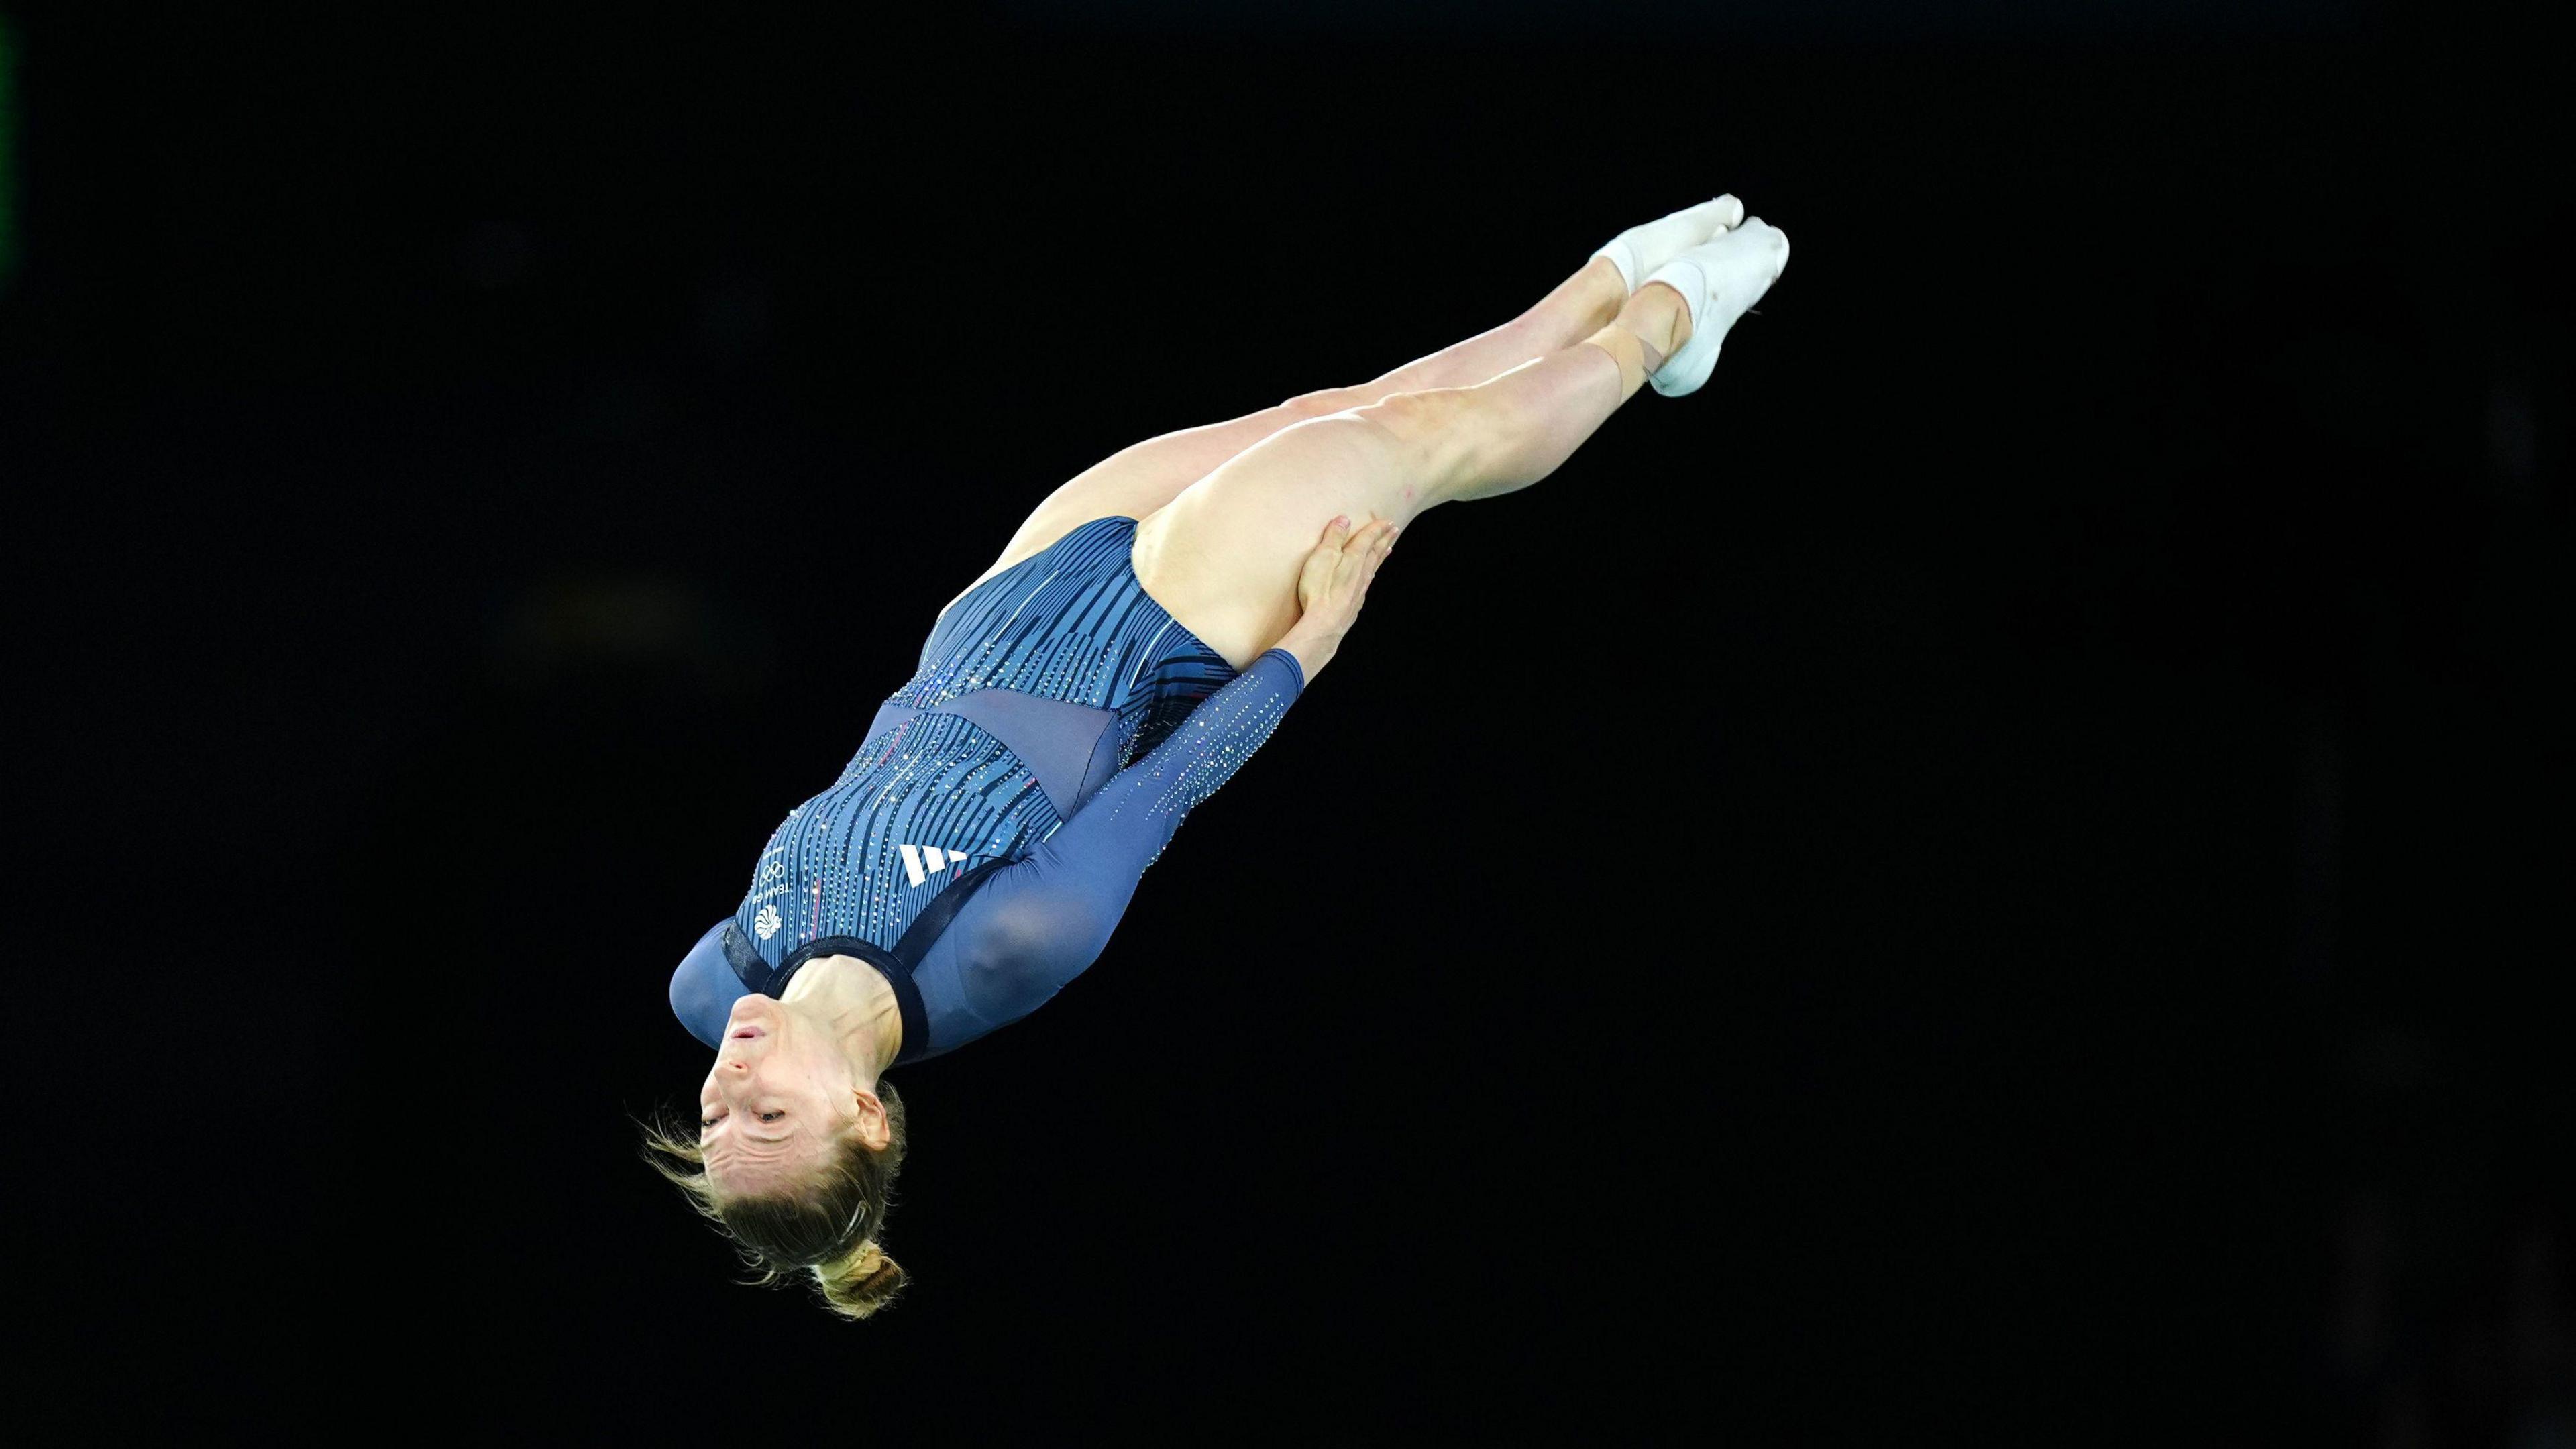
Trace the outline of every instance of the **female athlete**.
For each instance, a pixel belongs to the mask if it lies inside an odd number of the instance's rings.
[[[670,979],[677,1019],[717,1056],[700,1090],[697,1121],[648,1127],[646,1158],[727,1234],[766,1284],[806,1269],[832,1311],[860,1319],[883,1307],[905,1279],[880,1242],[905,1143],[904,1107],[884,1071],[958,1048],[1030,1014],[1096,959],[1179,822],[1237,771],[1331,661],[1401,530],[1434,505],[1506,494],[1546,478],[1640,387],[1685,396],[1706,382],[1728,328],[1786,267],[1787,237],[1724,195],[1623,232],[1520,317],[1359,386],[1309,393],[1231,421],[1176,432],[1128,447],[1060,486],[1032,512],[990,568],[940,612],[909,682],[884,701],[840,778],[790,812],[768,840],[737,910],[704,934]]]

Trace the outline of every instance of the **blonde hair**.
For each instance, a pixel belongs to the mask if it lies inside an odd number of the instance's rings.
[[[883,1252],[879,1241],[906,1146],[906,1113],[892,1085],[881,1080],[875,1086],[888,1114],[889,1142],[881,1152],[870,1148],[852,1132],[837,1141],[830,1158],[803,1190],[774,1195],[720,1197],[710,1182],[693,1126],[685,1131],[676,1119],[643,1123],[645,1162],[680,1190],[700,1215],[719,1225],[747,1266],[760,1272],[745,1286],[777,1286],[799,1269],[808,1269],[826,1307],[847,1319],[863,1319],[885,1307],[908,1280],[900,1266]]]

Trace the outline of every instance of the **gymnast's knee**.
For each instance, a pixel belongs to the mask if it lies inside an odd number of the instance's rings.
[[[1351,387],[1323,389],[1293,396],[1279,405],[1279,409],[1300,419],[1320,417],[1347,410],[1363,403],[1366,395],[1362,389]]]
[[[1374,402],[1343,410],[1372,421],[1407,440],[1417,441],[1457,431],[1463,410],[1471,403],[1468,389],[1447,388],[1392,393]]]
[[[1359,419],[1392,443],[1401,456],[1406,470],[1434,497],[1445,496],[1448,490],[1476,472],[1485,449],[1482,424],[1470,413],[1475,401],[1468,389],[1431,389],[1391,394],[1375,402],[1346,410],[1340,416]]]

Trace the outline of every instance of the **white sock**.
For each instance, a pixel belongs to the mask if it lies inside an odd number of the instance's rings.
[[[1692,287],[1688,278],[1673,274],[1662,278],[1682,294],[1692,312],[1690,337],[1685,346],[1711,330],[1719,339],[1754,301],[1758,301],[1785,268],[1789,245],[1784,234],[1756,216],[1673,266],[1676,274],[1686,267],[1701,276],[1701,287]]]
[[[1755,217],[1673,258],[1646,279],[1648,283],[1662,282],[1680,293],[1691,316],[1691,331],[1673,355],[1649,372],[1649,381],[1660,394],[1677,397],[1696,390],[1706,379],[1728,329],[1781,276],[1790,252],[1786,234]]]
[[[1613,261],[1632,295],[1645,278],[1675,255],[1743,221],[1743,204],[1731,194],[1725,194],[1623,232],[1590,255],[1608,257]]]

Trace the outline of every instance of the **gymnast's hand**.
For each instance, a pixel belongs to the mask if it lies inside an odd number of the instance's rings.
[[[1390,552],[1397,529],[1392,520],[1380,519],[1354,529],[1345,515],[1328,523],[1321,541],[1305,562],[1297,585],[1302,617],[1276,644],[1296,657],[1309,684],[1332,658],[1341,639],[1355,621],[1372,579]]]

